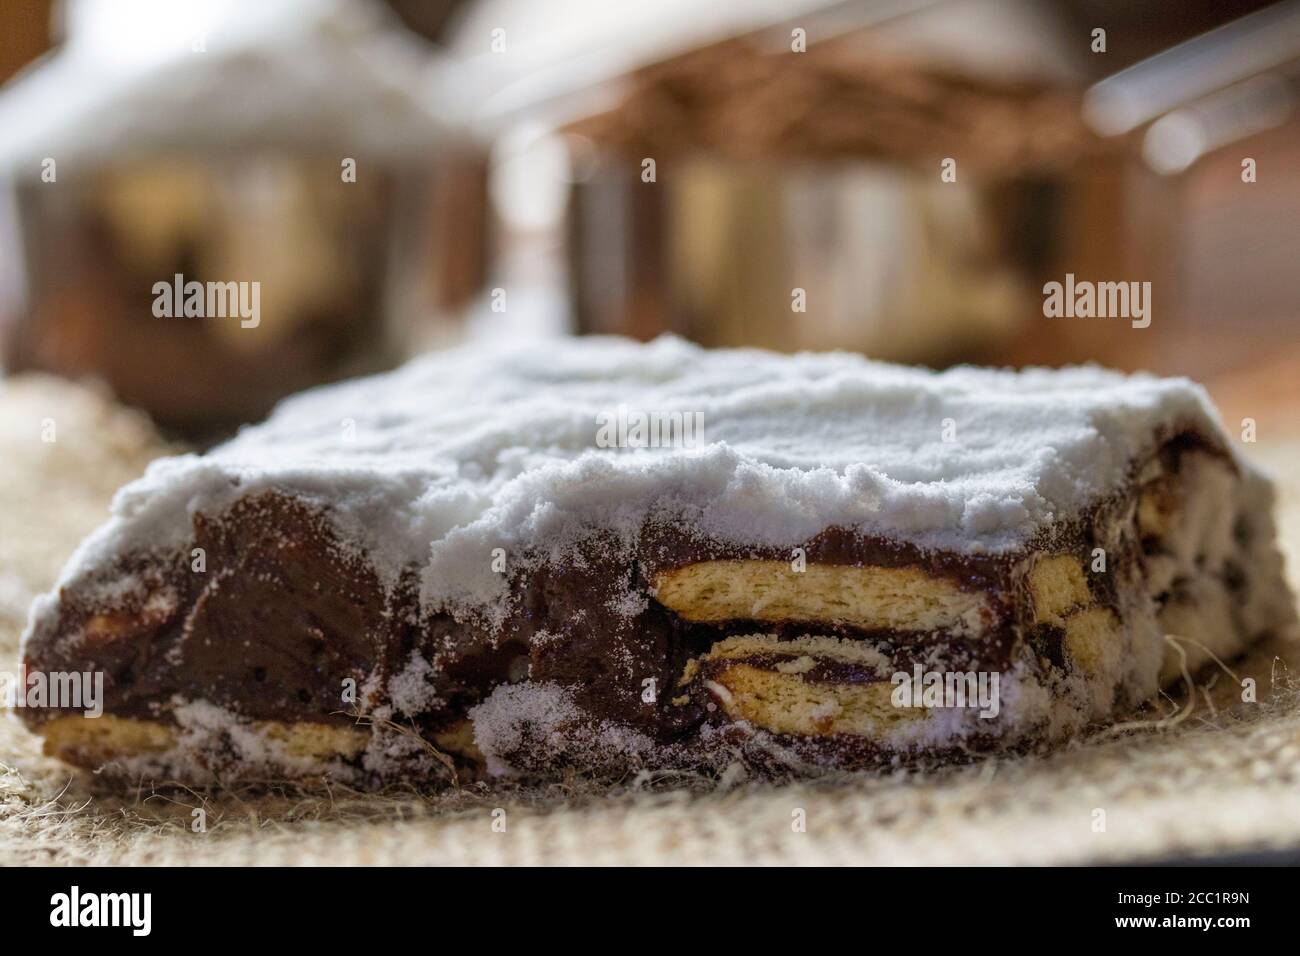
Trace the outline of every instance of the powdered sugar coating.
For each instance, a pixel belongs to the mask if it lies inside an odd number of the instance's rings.
[[[83,544],[63,574],[66,587],[125,551],[185,546],[194,512],[217,514],[243,495],[276,487],[326,505],[344,540],[355,543],[390,585],[403,569],[420,568],[423,605],[471,614],[504,607],[507,577],[492,560],[497,547],[507,562],[559,551],[597,527],[629,546],[651,516],[685,517],[704,535],[738,545],[793,547],[831,526],[848,527],[929,548],[965,553],[1014,551],[1040,530],[1073,516],[1126,481],[1132,461],[1151,450],[1161,429],[1193,428],[1211,437],[1223,434],[1201,388],[1186,380],[1121,374],[1092,367],[1017,372],[965,367],[941,373],[874,362],[846,353],[783,355],[754,350],[705,350],[671,336],[643,345],[613,337],[463,347],[424,356],[391,373],[309,391],[284,401],[267,421],[206,454],[164,458],[116,496],[111,521]],[[631,413],[701,413],[704,439],[691,447],[599,448],[600,425],[622,405]]]

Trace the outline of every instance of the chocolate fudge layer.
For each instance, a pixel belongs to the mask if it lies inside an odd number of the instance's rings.
[[[112,519],[77,550],[55,591],[35,604],[24,646],[29,674],[102,673],[102,717],[58,700],[22,712],[52,753],[82,766],[192,780],[331,774],[356,781],[447,780],[449,772],[557,776],[577,771],[617,776],[644,769],[720,772],[737,762],[779,776],[1048,745],[1121,715],[1216,655],[1226,660],[1255,640],[1297,624],[1273,539],[1270,486],[1234,453],[1201,388],[1189,382],[1081,368],[1016,372],[968,368],[935,373],[839,354],[782,356],[753,350],[707,351],[668,337],[646,345],[610,338],[457,349],[424,357],[393,373],[308,392],[284,402],[268,421],[204,455],[164,459],[117,496]]]

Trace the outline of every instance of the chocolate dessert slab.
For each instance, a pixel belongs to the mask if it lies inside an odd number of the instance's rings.
[[[212,452],[162,460],[116,497],[112,518],[71,558],[56,589],[34,605],[23,651],[29,675],[103,674],[102,715],[60,700],[22,712],[53,755],[112,774],[197,780],[329,775],[362,783],[401,780],[435,783],[474,774],[555,778],[575,772],[618,778],[644,769],[721,773],[736,763],[778,777],[1050,746],[1123,715],[1215,657],[1227,661],[1254,641],[1297,625],[1273,536],[1270,485],[1236,454],[1201,389],[1191,382],[1089,368],[929,371],[871,362],[858,356],[701,349],[670,337],[648,344],[589,338],[462,348],[423,357],[392,373],[305,392]]]

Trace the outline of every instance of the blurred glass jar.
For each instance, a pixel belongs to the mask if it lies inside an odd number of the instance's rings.
[[[870,31],[832,36],[806,56],[790,52],[788,35],[778,32],[729,38],[653,63],[609,83],[593,109],[558,125],[570,158],[566,250],[577,328],[585,332],[622,332],[645,338],[669,329],[709,345],[755,345],[782,350],[848,348],[887,360],[936,364],[996,356],[1037,308],[1033,277],[1046,257],[1065,169],[1085,163],[1097,145],[1078,118],[1077,93],[1060,83],[983,74],[873,49]]]
[[[201,25],[180,19],[176,6],[146,2],[141,8],[149,42],[130,54],[77,42],[79,34],[0,97],[0,113],[18,134],[7,151],[0,203],[0,234],[9,238],[0,270],[0,357],[10,370],[33,369],[104,380],[121,400],[147,410],[163,425],[195,438],[214,435],[263,416],[281,396],[312,385],[393,365],[438,313],[468,299],[482,282],[483,161],[427,106],[431,51],[371,5],[347,0],[294,0],[259,12],[237,3],[208,4]],[[67,9],[84,34],[97,37],[112,22],[118,42],[134,42],[101,0],[82,0]],[[257,317],[207,309],[184,310],[190,288],[241,292]]]
[[[942,363],[981,355],[1009,338],[1032,299],[1014,246],[991,207],[1016,201],[995,189],[940,182],[937,176],[879,162],[759,163],[699,156],[663,167],[656,185],[643,183],[637,167],[604,160],[573,185],[570,198],[568,257],[577,326],[583,332],[621,332],[646,339],[667,329],[710,345],[755,345],[782,350],[850,348],[887,360]]]
[[[385,327],[385,289],[401,186],[392,176],[369,176],[344,188],[333,165],[286,157],[263,157],[216,164],[195,160],[156,160],[99,170],[87,180],[55,189],[36,181],[15,188],[14,203],[22,246],[23,303],[5,316],[4,363],[9,369],[42,369],[73,378],[102,377],[121,400],[149,411],[163,424],[186,431],[216,430],[259,417],[283,394],[338,376],[379,367],[392,361],[396,346]],[[177,275],[184,282],[257,282],[257,315],[156,316],[156,283],[172,287]]]

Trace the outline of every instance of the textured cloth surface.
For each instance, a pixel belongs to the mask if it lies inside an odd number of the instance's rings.
[[[953,770],[857,776],[782,787],[728,780],[721,786],[661,775],[629,780],[615,795],[589,794],[579,780],[542,789],[490,789],[473,784],[436,794],[400,790],[368,795],[337,787],[304,788],[276,783],[205,792],[142,785],[129,792],[115,791],[40,755],[40,742],[8,714],[0,720],[0,858],[8,863],[215,864],[627,863],[632,864],[1038,863],[1109,861],[1300,847],[1300,647],[1279,640],[1228,666],[1233,675],[1257,680],[1257,703],[1243,703],[1237,681],[1223,668],[1198,674],[1196,691],[1162,700],[1134,718],[1141,726],[1099,733],[1047,758],[997,759]],[[0,669],[14,671],[26,603],[52,582],[64,557],[104,518],[112,492],[165,450],[144,422],[83,390],[39,378],[0,383]],[[1275,446],[1258,457],[1282,477],[1280,531],[1292,570],[1300,537],[1300,473],[1295,446]]]

